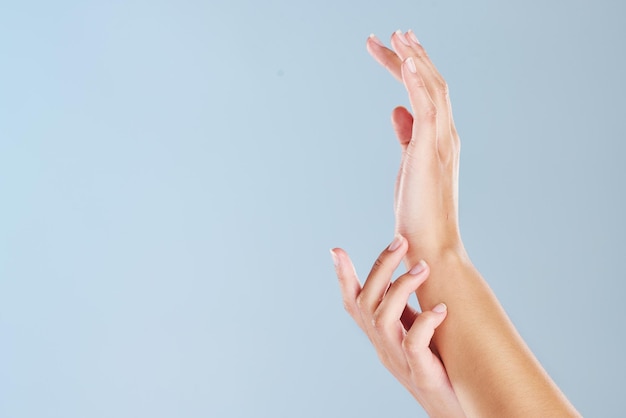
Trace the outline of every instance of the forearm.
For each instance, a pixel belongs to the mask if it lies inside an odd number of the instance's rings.
[[[442,301],[448,305],[448,316],[444,324],[436,330],[434,341],[444,363],[452,385],[467,416],[527,417],[579,416],[548,376],[520,337],[489,287],[469,260],[463,248],[458,227],[458,186],[460,139],[453,122],[447,85],[412,32],[407,35],[397,32],[391,37],[393,52],[374,39],[368,40],[368,49],[376,59],[404,84],[408,93],[412,112],[397,107],[392,114],[392,123],[403,152],[397,181],[395,198],[396,232],[407,238],[410,248],[405,259],[408,268],[423,259],[431,266],[431,278],[417,292],[422,309],[426,311]],[[448,250],[432,252],[440,247]]]
[[[579,416],[549,377],[519,335],[488,285],[471,263],[463,251],[456,250],[436,253],[420,250],[408,252],[405,262],[412,266],[420,259],[427,261],[431,267],[431,279],[420,288],[417,294],[423,309],[428,309],[442,301],[448,305],[448,319],[436,332],[434,341],[444,363],[455,391],[468,416],[505,416],[509,417],[548,416]]]

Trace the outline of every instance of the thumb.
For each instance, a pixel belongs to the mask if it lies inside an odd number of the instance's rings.
[[[406,149],[411,140],[414,120],[410,112],[406,108],[399,106],[392,111],[391,118],[392,124],[394,131],[403,151],[406,151]]]

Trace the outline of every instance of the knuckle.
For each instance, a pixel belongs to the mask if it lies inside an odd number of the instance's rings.
[[[379,313],[375,313],[372,318],[372,325],[373,329],[377,331],[381,331],[384,327],[384,320]]]
[[[413,340],[406,338],[402,341],[402,347],[405,352],[409,355],[414,357],[419,350],[421,348]]]
[[[344,300],[343,302],[343,306],[344,310],[351,316],[353,316],[357,313],[356,312],[354,308],[354,305],[348,301]]]
[[[361,294],[358,295],[355,301],[355,302],[358,309],[362,311],[363,310],[365,309],[366,303],[364,296]]]
[[[382,267],[384,264],[384,260],[382,255],[380,255],[376,260],[374,264],[375,267]]]
[[[438,149],[439,157],[444,165],[444,166],[448,166],[452,162],[453,158],[453,153],[454,147],[452,143],[447,141],[442,141],[437,144]]]
[[[413,82],[413,86],[418,89],[427,89],[427,85],[425,80],[421,77],[417,77]],[[417,93],[417,91],[413,91],[413,93]]]
[[[414,48],[415,52],[417,57],[422,58],[428,58],[426,51],[422,45],[421,44],[419,45],[415,45]]]
[[[432,105],[425,106],[423,109],[422,113],[422,117],[426,120],[432,122],[436,121],[438,113],[437,107],[431,104]]]
[[[372,271],[376,271],[380,269],[384,264],[383,256],[381,254],[375,261],[372,268]]]
[[[449,97],[449,89],[448,84],[444,81],[446,80],[439,80],[436,84],[436,89],[438,93],[439,94],[445,98]]]

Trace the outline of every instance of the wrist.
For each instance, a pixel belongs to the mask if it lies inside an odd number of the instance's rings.
[[[416,243],[409,239],[409,248],[405,258],[405,262],[408,268],[416,264],[421,260],[425,261],[431,266],[471,266],[472,264],[470,259],[461,241],[460,240],[451,242],[446,245],[429,246],[422,243]]]

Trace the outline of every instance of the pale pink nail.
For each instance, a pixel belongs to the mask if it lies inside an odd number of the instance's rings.
[[[395,33],[399,38],[402,43],[407,46],[410,46],[410,43],[402,32],[401,30],[397,30]]]
[[[400,236],[396,236],[389,246],[388,245],[388,249],[391,253],[392,252],[398,249],[402,243],[402,239]]]
[[[431,310],[436,313],[441,313],[446,312],[447,308],[447,306],[443,303],[440,303],[436,306]]]
[[[383,47],[385,46],[380,39],[376,37],[376,35],[372,33],[372,34],[369,35],[369,37],[372,41],[378,45]]]
[[[408,68],[410,72],[415,74],[417,72],[416,68],[415,63],[412,57],[408,57],[406,60],[406,63]]]
[[[415,43],[419,45],[420,45],[420,43],[418,39],[412,30],[409,30],[408,33],[408,38]]]
[[[423,272],[426,268],[426,264],[422,259],[419,263],[410,269],[409,274],[413,275],[417,275]]]

